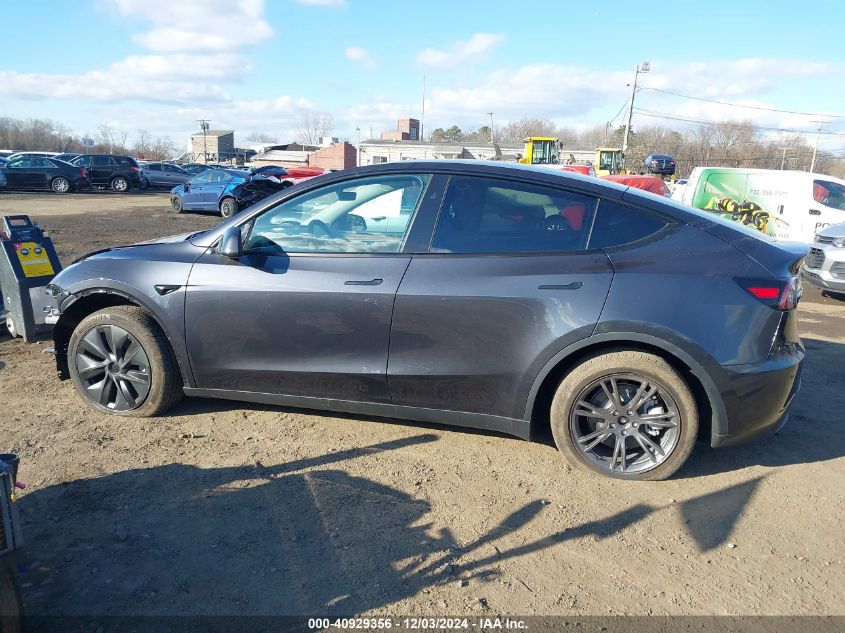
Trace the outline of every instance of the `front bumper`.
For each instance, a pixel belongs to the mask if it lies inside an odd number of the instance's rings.
[[[836,274],[831,273],[829,267],[827,270],[817,269],[811,269],[804,267],[802,269],[802,277],[814,285],[822,288],[840,292],[845,292],[845,274],[842,273]]]
[[[836,291],[845,292],[845,249],[827,244],[819,244],[815,243],[812,247],[802,266],[802,277],[817,286]]]
[[[777,432],[787,421],[796,396],[800,388],[804,353],[802,348],[797,347],[762,363],[750,365],[724,366],[707,369],[721,394],[724,403],[728,426],[727,433],[723,435],[712,434],[711,445],[717,447],[736,445],[765,438]]]

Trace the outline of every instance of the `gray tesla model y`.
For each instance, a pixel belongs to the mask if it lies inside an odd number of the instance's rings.
[[[797,331],[796,305],[800,297],[799,267],[808,247],[776,242],[757,232],[663,198],[580,175],[537,168],[472,161],[434,161],[385,164],[332,173],[284,190],[207,231],[93,253],[60,272],[50,289],[56,300],[54,338],[60,377],[71,379],[82,398],[97,410],[127,416],[157,416],[176,404],[184,394],[485,428],[528,438],[549,425],[559,450],[573,462],[613,477],[662,480],[683,465],[699,435],[716,447],[772,434],[786,419],[799,384],[804,350]]]

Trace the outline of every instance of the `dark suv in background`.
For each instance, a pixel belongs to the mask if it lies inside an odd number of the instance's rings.
[[[666,176],[674,175],[676,171],[676,164],[672,156],[661,154],[651,154],[644,160],[644,168],[647,173]]]
[[[71,161],[75,165],[85,167],[92,185],[96,187],[109,188],[117,192],[125,192],[133,188],[141,188],[144,183],[142,169],[135,159],[129,156],[105,154],[88,154],[79,156]]]
[[[808,246],[775,242],[762,234],[710,214],[638,190],[561,171],[477,161],[404,161],[341,171],[288,188],[207,231],[97,252],[67,267],[52,280],[54,339],[60,377],[71,378],[82,399],[97,411],[130,416],[160,416],[186,394],[478,427],[530,438],[550,425],[558,449],[575,463],[612,477],[662,480],[685,462],[700,432],[715,447],[772,434],[785,421],[798,388],[804,350],[797,331],[798,271]]]

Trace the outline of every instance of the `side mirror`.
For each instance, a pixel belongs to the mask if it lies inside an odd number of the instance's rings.
[[[241,234],[240,227],[232,226],[227,228],[220,240],[217,249],[219,254],[234,259],[238,258],[241,254]]]
[[[183,190],[184,192],[188,192],[190,188],[190,184],[191,183],[187,182],[183,184]]]

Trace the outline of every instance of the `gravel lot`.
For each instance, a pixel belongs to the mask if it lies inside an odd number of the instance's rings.
[[[96,616],[127,614],[428,614],[700,615],[845,614],[845,540],[842,535],[845,481],[845,298],[827,297],[807,286],[799,311],[808,353],[803,387],[790,423],[776,438],[752,446],[715,450],[699,444],[687,465],[669,482],[626,483],[602,479],[567,466],[549,441],[532,443],[493,434],[437,426],[301,411],[277,407],[187,399],[166,418],[140,420],[113,418],[84,408],[69,383],[56,380],[52,356],[41,352],[47,344],[0,338],[0,449],[21,454],[21,479],[29,485],[19,502],[26,530],[28,571],[18,576],[27,613]],[[0,213],[31,213],[52,235],[65,264],[90,250],[213,226],[219,217],[169,212],[167,194],[57,196],[0,194]]]

